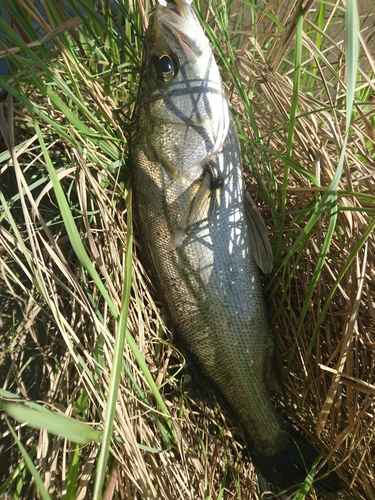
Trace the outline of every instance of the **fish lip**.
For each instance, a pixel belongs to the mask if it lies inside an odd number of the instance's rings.
[[[201,26],[190,4],[190,0],[173,0],[170,2],[159,0],[152,10],[152,15],[157,19],[159,24],[163,25],[173,33],[179,41],[188,58],[191,62],[195,61],[205,54],[209,45],[208,39],[204,34]]]
[[[190,13],[191,14],[191,9],[190,5],[192,2],[192,0],[174,0],[170,1],[162,0],[158,0],[158,4],[166,8],[167,8],[181,17],[186,19],[187,21]],[[192,17],[191,15],[189,16]]]

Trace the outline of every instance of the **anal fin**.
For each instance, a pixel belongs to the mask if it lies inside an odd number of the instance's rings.
[[[271,246],[269,241],[267,228],[263,218],[259,210],[248,192],[246,190],[245,197],[245,207],[251,241],[251,249],[255,260],[258,266],[263,272],[267,273],[271,271],[273,266],[273,255]]]

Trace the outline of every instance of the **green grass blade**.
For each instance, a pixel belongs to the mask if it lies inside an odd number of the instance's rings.
[[[27,465],[25,460],[22,460],[17,466],[4,483],[0,485],[0,498],[6,498],[7,491],[10,486],[17,478],[17,477],[21,476],[21,480],[23,483],[25,471],[27,470]],[[35,445],[28,453],[30,460],[33,460],[38,451]]]
[[[172,423],[169,416],[169,412],[151,374],[147,365],[131,333],[127,329],[126,334],[126,340],[130,347],[134,355],[141,370],[144,375],[152,393],[163,415],[167,420],[168,426],[174,437],[174,432]]]
[[[65,195],[45,145],[45,143],[38,124],[36,120],[34,120],[34,124],[43,153],[47,168],[49,174],[52,182],[56,197],[70,242],[78,258],[83,266],[87,271],[95,282],[108,306],[116,319],[118,316],[118,312],[106,289],[100,277],[90,259],[86,251],[82,242],[68,203]]]
[[[97,466],[97,473],[95,478],[93,499],[98,500],[101,498],[106,472],[106,468],[112,436],[113,422],[115,416],[116,404],[122,369],[122,364],[125,341],[127,329],[127,320],[131,293],[132,281],[132,204],[131,187],[128,185],[127,198],[127,232],[124,273],[124,280],[122,294],[122,301],[120,315],[118,321],[117,331],[114,348],[114,355],[109,384],[108,398],[104,425],[102,446],[99,454]]]
[[[19,439],[13,427],[7,419],[6,420],[11,433],[23,456],[26,464],[33,477],[40,496],[41,496],[42,500],[52,500],[48,493],[44,485],[43,481],[34,464],[31,457],[27,452],[23,445]]]
[[[335,294],[343,279],[348,270],[358,255],[361,249],[366,243],[375,229],[375,218],[374,218],[364,232],[354,247],[340,271],[326,299],[324,304],[319,318],[316,324],[313,335],[312,339],[315,340],[318,335],[333,299]],[[312,352],[313,346],[313,342],[312,342],[307,353],[307,359],[310,359]]]
[[[292,349],[292,351],[288,359],[287,370],[289,370],[293,361],[298,348],[298,340],[304,325],[306,317],[308,311],[319,280],[321,275],[322,270],[325,263],[336,227],[337,217],[337,198],[333,195],[331,205],[331,212],[328,226],[319,257],[317,262],[307,291],[302,310],[299,315],[296,336],[296,341]],[[314,345],[315,339],[314,336],[310,342],[310,346]],[[304,362],[307,364],[309,360],[307,357]]]
[[[23,423],[28,423],[29,426],[38,429],[44,429],[51,433],[76,443],[82,444],[86,444],[92,441],[101,442],[102,432],[96,430],[84,423],[75,419],[44,409],[39,409],[39,405],[35,405],[31,408],[25,405],[8,402],[2,402],[0,407],[10,416]]]
[[[353,104],[354,104],[358,65],[359,43],[359,20],[357,4],[357,0],[348,0],[346,4],[345,19],[345,51],[347,71],[346,88],[346,129],[348,135],[351,124]]]
[[[286,151],[286,156],[291,158],[293,149],[293,144],[295,133],[295,127],[297,118],[298,102],[300,87],[301,64],[302,54],[302,46],[303,20],[304,20],[302,11],[301,11],[296,24],[295,59],[293,81],[293,92],[289,119],[288,136]],[[284,218],[285,214],[287,198],[287,193],[290,171],[289,165],[287,162],[284,169],[284,174],[282,191],[281,210],[281,217]]]
[[[313,481],[317,471],[317,468],[320,462],[322,457],[318,457],[314,462],[312,467],[310,471],[308,473],[303,484],[299,490],[296,494],[294,498],[294,500],[305,500],[307,495],[310,491],[312,487]]]
[[[330,203],[330,217],[328,229],[323,243],[322,250],[315,268],[299,321],[296,337],[296,343],[293,348],[292,352],[288,359],[288,369],[290,368],[297,350],[297,344],[299,335],[303,327],[305,317],[308,309],[317,283],[321,274],[332,238],[335,230],[337,218],[337,190],[343,171],[345,159],[346,148],[350,130],[352,113],[354,101],[357,71],[358,53],[358,14],[355,1],[348,1],[346,13],[346,41],[347,75],[346,112],[346,129],[337,169],[328,188],[324,193],[313,214],[301,234],[294,243],[288,255],[294,252],[302,241],[306,241],[310,233],[323,212],[326,210],[326,206]],[[309,352],[312,353],[313,338],[310,345]]]
[[[67,488],[66,493],[63,498],[65,500],[69,500],[77,498],[77,487],[79,472],[80,450],[80,445],[77,443],[72,454],[71,454],[69,466],[67,476]]]

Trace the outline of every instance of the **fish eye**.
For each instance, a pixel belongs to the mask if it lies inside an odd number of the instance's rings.
[[[165,52],[158,52],[152,57],[151,62],[151,71],[154,77],[159,81],[164,82],[168,82],[174,78],[177,74],[179,69],[178,59],[174,54]]]

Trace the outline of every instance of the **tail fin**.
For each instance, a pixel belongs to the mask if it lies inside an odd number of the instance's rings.
[[[318,461],[319,455],[317,451],[297,432],[289,425],[285,429],[290,436],[290,440],[289,444],[282,452],[275,456],[265,457],[258,455],[252,456],[257,470],[260,489],[264,492],[272,492],[280,496],[270,496],[269,498],[278,498],[282,500],[285,498],[290,498],[290,494],[300,488],[303,483],[306,485],[309,481],[313,483],[313,487],[318,493],[323,492],[331,492],[341,490],[342,485],[338,476],[334,471],[330,472],[327,464],[323,467],[319,469]],[[314,477],[314,470],[318,464],[318,473]],[[309,478],[310,471],[312,472]]]

